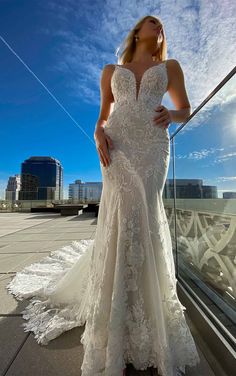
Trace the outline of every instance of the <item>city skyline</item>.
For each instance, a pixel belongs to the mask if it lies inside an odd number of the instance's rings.
[[[5,199],[10,201],[33,200],[57,200],[56,196],[61,195],[61,188],[63,188],[63,167],[60,162],[54,158],[43,156],[45,157],[32,156],[23,162],[21,167],[22,173],[9,177],[7,188],[8,198]],[[175,189],[173,179],[167,177],[164,187],[163,194],[163,198],[174,198],[174,189],[176,190],[175,195],[176,198],[188,198],[215,199],[219,198],[216,186],[204,185],[203,179],[175,179]],[[100,201],[103,182],[84,182],[80,178],[69,184],[69,199],[78,200],[95,200]],[[231,199],[236,197],[236,192],[225,192],[223,198]],[[58,199],[64,200],[66,198],[62,197]],[[38,197],[38,194],[45,197]],[[45,164],[44,169],[42,164]]]

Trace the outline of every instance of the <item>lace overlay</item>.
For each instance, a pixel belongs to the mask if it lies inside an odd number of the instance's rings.
[[[107,121],[104,132],[112,137],[114,148],[110,150],[111,162],[107,168],[100,163],[103,180],[103,188],[100,203],[95,239],[78,241],[53,252],[49,256],[17,273],[7,287],[18,299],[32,298],[23,313],[25,331],[33,331],[39,344],[45,345],[65,331],[77,326],[86,325],[80,340],[84,348],[84,358],[81,368],[83,376],[121,376],[126,363],[132,363],[136,369],[143,370],[151,366],[157,367],[161,376],[176,376],[179,370],[185,371],[185,365],[194,366],[200,361],[196,346],[184,316],[184,308],[177,296],[175,272],[170,231],[162,199],[162,194],[168,170],[170,151],[168,130],[153,124],[154,109],[159,105],[167,88],[168,80],[166,61],[146,70],[141,79],[138,95],[134,73],[125,68],[117,65],[114,70],[111,82],[112,91],[115,99],[114,108]]]

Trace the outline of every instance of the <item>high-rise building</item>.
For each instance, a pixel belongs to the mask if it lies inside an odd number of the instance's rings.
[[[69,184],[69,195],[68,193],[69,199],[71,199],[81,201],[93,201],[97,202],[100,201],[101,194],[102,188],[102,182],[83,182],[82,183],[80,179],[76,180],[75,179],[75,183]]]
[[[21,186],[21,178],[20,174],[15,174],[15,176],[10,176],[8,180],[7,187],[5,191],[5,200],[12,201],[18,200],[19,198],[19,194]]]
[[[235,199],[236,197],[236,192],[234,191],[229,191],[229,192],[227,191],[225,192],[223,192],[223,199]]]
[[[213,199],[218,198],[217,186],[204,185],[202,179],[175,179],[176,189],[176,198],[193,198],[206,199],[210,198]],[[174,179],[166,179],[164,188],[163,193],[164,198],[174,198]]]
[[[21,166],[21,188],[19,194],[19,200],[59,200],[63,199],[63,168],[61,165],[60,161],[54,158],[45,156],[46,157],[33,156],[23,162]]]

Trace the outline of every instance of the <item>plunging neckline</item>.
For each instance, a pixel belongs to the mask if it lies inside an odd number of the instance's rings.
[[[139,89],[137,93],[137,81],[135,73],[130,69],[121,65],[116,64],[115,66],[115,70],[117,66],[118,67],[120,68],[128,71],[131,72],[131,78],[132,76],[135,82],[135,99],[137,103],[139,99],[139,96],[143,80],[144,77],[146,73],[152,69],[157,67],[166,63],[166,61],[164,61],[158,64],[153,65],[147,68],[142,75],[140,80]]]

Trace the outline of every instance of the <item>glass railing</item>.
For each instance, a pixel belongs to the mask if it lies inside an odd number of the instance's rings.
[[[207,314],[235,349],[236,337],[236,182],[235,173],[236,151],[236,100],[235,91],[236,85],[235,68],[230,73],[194,112],[189,119],[176,130],[171,136],[171,158],[168,176],[163,194],[163,199],[170,226],[177,277],[202,307]]]

